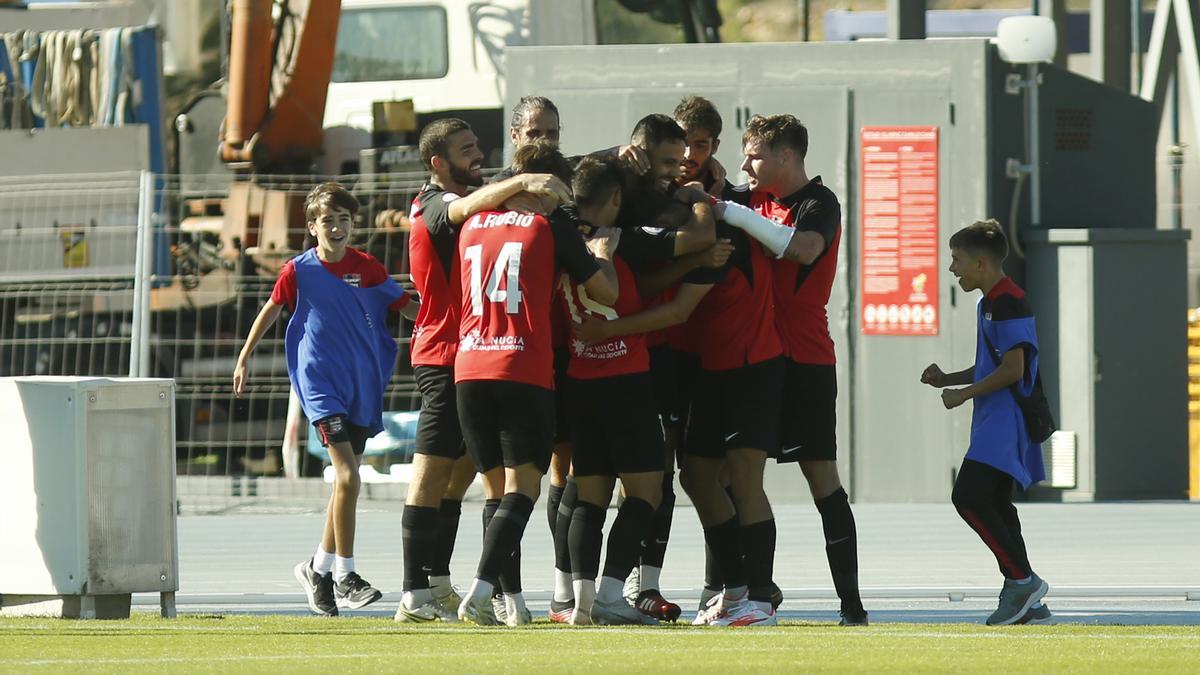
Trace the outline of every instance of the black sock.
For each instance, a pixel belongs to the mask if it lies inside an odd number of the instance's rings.
[[[604,569],[604,576],[623,580],[628,577],[639,556],[643,542],[652,532],[655,510],[649,503],[640,498],[627,496],[619,510],[609,534]]]
[[[500,592],[513,594],[522,592],[521,561],[521,543],[518,541],[512,553],[501,568],[498,577]]]
[[[662,568],[672,525],[673,515],[676,498],[673,487],[674,481],[674,472],[664,472],[663,485],[661,502],[653,515],[653,528],[650,534],[646,539],[641,559],[642,564],[654,567]]]
[[[853,515],[846,492],[841,487],[832,494],[815,502],[821,517],[826,544],[827,557],[835,589],[841,601],[841,607],[844,612],[861,613],[863,609],[859,592],[856,529]]]
[[[584,502],[578,502],[572,514],[569,536],[569,542],[572,570],[572,578],[576,580],[595,580],[599,569],[599,563],[603,537],[602,530],[607,510],[595,505]]]
[[[705,545],[705,560],[704,587],[708,590],[715,591],[719,591],[724,588],[724,580],[720,570],[720,566],[706,540]]]
[[[703,528],[706,542],[713,555],[716,564],[721,573],[726,588],[746,585],[739,535],[739,526],[736,516],[729,520],[716,526]]]
[[[498,576],[498,583],[494,582],[497,587],[494,594],[498,597],[502,592],[516,593],[521,592],[520,560],[521,558],[519,542],[517,547],[504,563]],[[496,499],[485,502],[483,515],[486,541],[486,529],[500,507],[502,500]]]
[[[553,541],[556,531],[559,506],[566,486],[557,486],[550,483],[547,495],[547,516],[550,533]]]
[[[741,526],[741,537],[745,553],[744,560],[750,599],[761,602],[770,602],[774,591],[773,574],[773,566],[776,543],[776,523],[774,519]]]
[[[486,499],[484,505],[482,512],[483,535],[486,540],[486,531],[500,506],[501,499]]]
[[[405,505],[402,514],[402,536],[404,577],[402,587],[404,591],[429,588],[429,576],[428,569],[433,553],[438,514],[436,508]]]
[[[553,541],[555,556],[555,569],[567,573],[572,571],[570,554],[569,539],[570,525],[573,511],[577,503],[578,490],[574,478],[569,476],[561,498],[557,514],[557,523],[553,533]]]
[[[462,502],[457,500],[443,499],[440,504],[434,542],[433,555],[430,567],[430,576],[450,576],[449,564],[453,554],[461,514]]]
[[[500,506],[500,500],[486,500],[484,503],[484,540],[487,541],[487,526],[492,524],[492,519],[496,517],[496,513]],[[496,588],[496,595],[500,596],[500,590]]]
[[[711,549],[706,540],[705,545],[705,580],[704,585],[707,590],[714,591],[721,591],[726,585],[721,569],[720,563],[713,554]],[[731,485],[723,487],[736,511],[736,502],[733,497]]]
[[[517,493],[508,493],[503,498],[485,533],[483,550],[476,576],[481,580],[496,584],[502,569],[509,563],[520,542],[533,509],[533,501],[523,494]]]

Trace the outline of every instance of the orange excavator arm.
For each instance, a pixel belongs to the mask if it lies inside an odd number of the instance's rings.
[[[320,152],[326,96],[332,72],[341,4],[340,0],[233,0],[231,12],[232,23],[226,120],[221,141],[221,158],[228,163],[249,163],[258,171],[307,163]],[[272,78],[282,83],[272,98]],[[272,16],[276,4],[282,19],[278,21]]]

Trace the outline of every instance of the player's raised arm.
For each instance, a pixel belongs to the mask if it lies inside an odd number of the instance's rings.
[[[596,343],[616,337],[655,331],[686,322],[699,303],[714,285],[710,284],[696,284],[686,283],[681,285],[675,297],[668,301],[640,313],[611,320],[588,318],[583,323],[574,325],[575,335],[587,344]]]
[[[565,183],[557,177],[547,174],[522,174],[497,183],[485,186],[465,196],[450,203],[448,213],[450,221],[455,225],[461,225],[472,215],[478,212],[497,208],[522,192],[540,196],[554,196],[560,203],[570,201],[570,193]]]
[[[654,297],[677,283],[694,270],[702,267],[719,268],[725,265],[734,249],[729,239],[720,239],[714,244],[703,250],[676,258],[664,266],[641,273],[637,278],[638,288],[643,297]]]
[[[676,191],[675,196],[690,207],[690,216],[679,228],[676,234],[674,252],[677,257],[706,250],[716,242],[715,220],[712,207],[708,202],[708,196],[701,188],[685,187]]]
[[[725,222],[741,229],[761,243],[778,258],[785,259],[804,265],[812,264],[825,249],[826,244],[824,238],[817,232],[795,230],[790,226],[779,224],[759,214],[751,208],[729,201],[720,201],[716,207],[716,211]]]
[[[612,259],[620,240],[621,230],[611,227],[603,227],[597,229],[592,238],[588,240],[586,244],[589,251],[596,260],[600,267],[600,271],[584,282],[584,288],[591,297],[601,304],[608,305],[615,303],[619,294],[619,281]]]

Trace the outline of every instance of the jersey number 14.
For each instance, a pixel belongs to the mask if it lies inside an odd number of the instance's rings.
[[[470,267],[470,292],[473,316],[482,316],[484,296],[491,302],[504,303],[506,314],[519,314],[522,297],[519,282],[522,248],[522,242],[506,242],[501,248],[485,286],[482,277],[482,263],[483,249],[482,245],[473,245],[466,248],[463,254]],[[501,289],[501,280],[505,285]]]

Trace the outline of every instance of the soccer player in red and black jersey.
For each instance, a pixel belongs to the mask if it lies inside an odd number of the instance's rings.
[[[808,143],[808,130],[793,115],[753,116],[743,136],[744,170],[749,177],[748,190],[740,192],[745,205],[721,203],[716,207],[725,221],[743,229],[771,251],[777,326],[787,360],[783,397],[782,444],[777,453],[778,462],[798,462],[822,519],[828,562],[841,605],[841,625],[867,625],[867,615],[861,603],[858,580],[856,527],[847,495],[840,482],[836,460],[836,375],[834,345],[830,335],[826,310],[836,269],[841,232],[840,206],[836,197],[817,177],[809,178],[805,165]]]
[[[722,196],[727,185],[726,171],[715,156],[719,148],[723,122],[719,112],[710,100],[694,95],[683,98],[673,111],[673,118],[685,132],[686,150],[681,174],[677,180],[680,185],[697,183],[709,194],[716,197]]]
[[[516,211],[485,211],[470,217],[460,233],[458,248],[461,292],[459,346],[455,361],[455,378],[460,415],[468,452],[486,481],[505,484],[505,495],[487,530],[476,578],[459,608],[459,618],[476,623],[488,623],[492,596],[500,571],[519,544],[540,489],[540,482],[549,464],[554,435],[545,420],[554,418],[553,371],[550,317],[556,283],[561,269],[602,305],[616,302],[618,286],[610,255],[619,237],[616,230],[603,231],[586,245],[578,231],[567,221]],[[555,175],[570,177],[570,166],[553,145],[541,141],[520,148],[513,161],[520,171],[553,169]],[[529,620],[518,599],[506,593],[509,625]],[[541,212],[548,213],[558,205],[558,198],[544,198]]]
[[[775,521],[762,483],[767,455],[779,446],[780,398],[783,376],[782,349],[775,329],[770,264],[758,245],[737,229],[718,224],[717,237],[730,240],[734,249],[722,268],[701,268],[689,273],[673,298],[639,314],[608,321],[588,320],[577,328],[578,337],[588,343],[599,343],[617,336],[653,331],[688,321],[700,331],[697,343],[701,366],[683,453],[681,483],[693,501],[705,533],[706,540],[720,566],[727,589],[710,610],[697,617],[697,623],[748,626],[777,624],[771,600],[775,588],[772,573],[775,542]],[[720,481],[721,471],[728,465],[734,498],[731,502]]]
[[[573,450],[573,470],[579,497],[568,526],[575,601],[571,624],[655,624],[660,619],[674,621],[680,614],[676,605],[654,617],[631,606],[622,595],[624,581],[639,558],[643,539],[653,536],[656,509],[662,493],[664,451],[661,430],[656,413],[645,334],[635,334],[593,344],[572,340],[566,386],[566,399]],[[621,204],[622,171],[615,160],[586,159],[578,166],[573,184],[579,219],[601,229],[614,223]],[[559,287],[564,305],[572,323],[580,323],[587,317],[609,320],[640,312],[645,307],[632,269],[620,252],[613,262],[619,281],[619,295],[615,304],[598,303],[584,287],[564,277]],[[621,479],[625,495],[610,533],[603,575],[597,588],[603,525],[617,476]],[[630,242],[646,258],[658,254],[664,263],[673,257],[673,250],[624,234],[620,251]]]
[[[550,194],[564,199],[568,189],[560,179],[547,175],[524,175],[482,188],[480,165],[483,157],[472,129],[462,120],[450,118],[434,121],[423,130],[419,143],[422,159],[433,175],[414,200],[411,213],[410,272],[423,301],[414,326],[411,355],[416,382],[423,399],[417,435],[414,474],[402,519],[404,555],[404,596],[395,616],[398,621],[456,620],[459,599],[449,580],[449,563],[460,517],[462,497],[475,475],[473,464],[464,455],[453,381],[453,364],[458,341],[458,306],[460,299],[456,269],[456,249],[459,226],[473,213],[496,207],[517,194]],[[494,486],[495,505],[499,504],[501,486]]]

